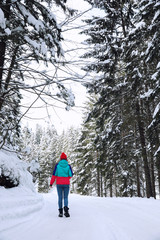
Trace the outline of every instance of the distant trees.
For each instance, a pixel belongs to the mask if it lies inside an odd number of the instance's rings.
[[[49,182],[52,172],[52,171],[57,160],[56,156],[57,150],[57,144],[58,136],[54,126],[49,126],[46,128],[42,128],[39,124],[38,126],[37,124],[36,129],[34,133],[30,128],[26,127],[21,130],[23,130],[21,134],[21,143],[19,146],[20,152],[19,150],[20,158],[28,163],[28,171],[32,174],[34,183],[35,183],[37,187],[39,192],[48,192],[49,186]]]
[[[53,125],[49,125],[45,128],[37,124],[36,130],[34,132],[27,127],[23,128],[22,130],[19,148],[20,149],[19,153],[21,159],[27,162],[29,172],[33,175],[33,180],[39,192],[48,192],[50,180],[56,163],[60,160],[60,155],[63,151],[67,154],[68,158],[69,164],[71,164],[74,171],[76,160],[74,150],[74,148],[78,139],[78,130],[71,127],[68,131],[64,132],[60,135],[58,135]],[[72,185],[70,190],[74,191],[74,185]]]
[[[89,37],[86,41],[90,47],[88,51],[83,57],[93,59],[93,61],[84,67],[84,70],[89,73],[93,72],[96,77],[87,84],[89,91],[96,94],[98,99],[91,110],[88,117],[88,124],[93,121],[96,123],[96,138],[89,144],[95,144],[98,151],[97,161],[101,163],[103,192],[104,193],[107,185],[110,189],[110,196],[114,195],[119,196],[139,196],[156,197],[157,183],[160,187],[159,174],[160,125],[159,116],[160,109],[159,80],[159,70],[160,48],[159,50],[160,38],[160,16],[159,12],[160,6],[157,1],[95,1],[85,0],[93,6],[103,10],[102,17],[94,17],[84,21],[88,24],[86,28],[83,32]],[[86,179],[88,174],[83,171],[79,177]],[[83,149],[82,156],[87,150],[87,144]],[[96,161],[93,158],[92,167]],[[87,185],[89,190],[91,185]],[[143,184],[144,180],[146,184]]]

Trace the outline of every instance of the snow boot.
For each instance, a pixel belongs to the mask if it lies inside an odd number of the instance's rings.
[[[57,216],[62,217],[63,217],[63,208],[60,208],[59,211],[59,215]]]
[[[68,213],[69,208],[65,206],[64,209],[64,214],[66,217],[70,217],[69,211]]]

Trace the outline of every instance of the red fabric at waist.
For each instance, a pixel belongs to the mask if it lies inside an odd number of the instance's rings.
[[[65,185],[69,185],[70,183],[70,178],[72,177],[58,177],[57,175],[56,180],[56,184]]]

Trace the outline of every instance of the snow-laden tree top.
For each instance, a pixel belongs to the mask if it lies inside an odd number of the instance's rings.
[[[56,56],[63,55],[63,53],[60,42],[62,38],[61,35],[61,29],[57,22],[56,17],[53,11],[57,4],[64,7],[63,1],[19,1],[10,0],[0,3],[0,37],[7,38],[13,42],[18,44],[25,55],[28,53],[27,57],[36,56],[37,60],[41,59],[41,60],[54,62],[56,57]]]

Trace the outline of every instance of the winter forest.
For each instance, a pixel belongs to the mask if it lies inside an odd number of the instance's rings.
[[[59,158],[61,152],[65,152],[73,168],[74,176],[71,183],[71,192],[83,195],[105,197],[134,197],[159,198],[160,194],[160,0],[111,0],[84,0],[88,7],[84,12],[70,6],[68,0],[44,0],[40,1],[18,0],[1,0],[0,5],[0,186],[8,189],[23,185],[29,179],[40,193],[47,193],[49,189],[49,182],[55,165]],[[68,81],[70,85],[75,82],[84,86],[87,92],[87,100],[83,109],[83,122],[78,128],[72,127],[58,135],[54,123],[47,126],[37,125],[35,130],[27,126],[22,126],[21,122],[29,110],[34,108],[34,104],[40,100],[47,108],[62,105],[65,112],[75,108],[75,94],[68,86]],[[71,41],[73,32],[78,30],[79,38],[83,38],[82,42],[77,43]],[[27,93],[33,100],[31,105],[26,107],[23,101]],[[65,34],[71,35],[69,42]]]
[[[160,168],[160,0],[154,0],[15,0],[0,0],[0,7],[0,240],[48,240],[52,239],[67,240],[95,240],[99,239],[104,240],[160,240],[159,218],[160,214]],[[63,218],[58,218],[58,210],[56,185],[50,186],[50,181],[55,165],[59,160],[62,152],[66,153],[68,162],[71,166],[74,174],[71,180],[69,195],[69,210],[72,218],[66,219],[62,214]],[[70,118],[69,127],[65,128],[66,112]],[[60,120],[61,132],[59,131],[55,115]],[[74,112],[79,114],[78,121],[73,118]],[[81,99],[80,105],[77,99]]]

